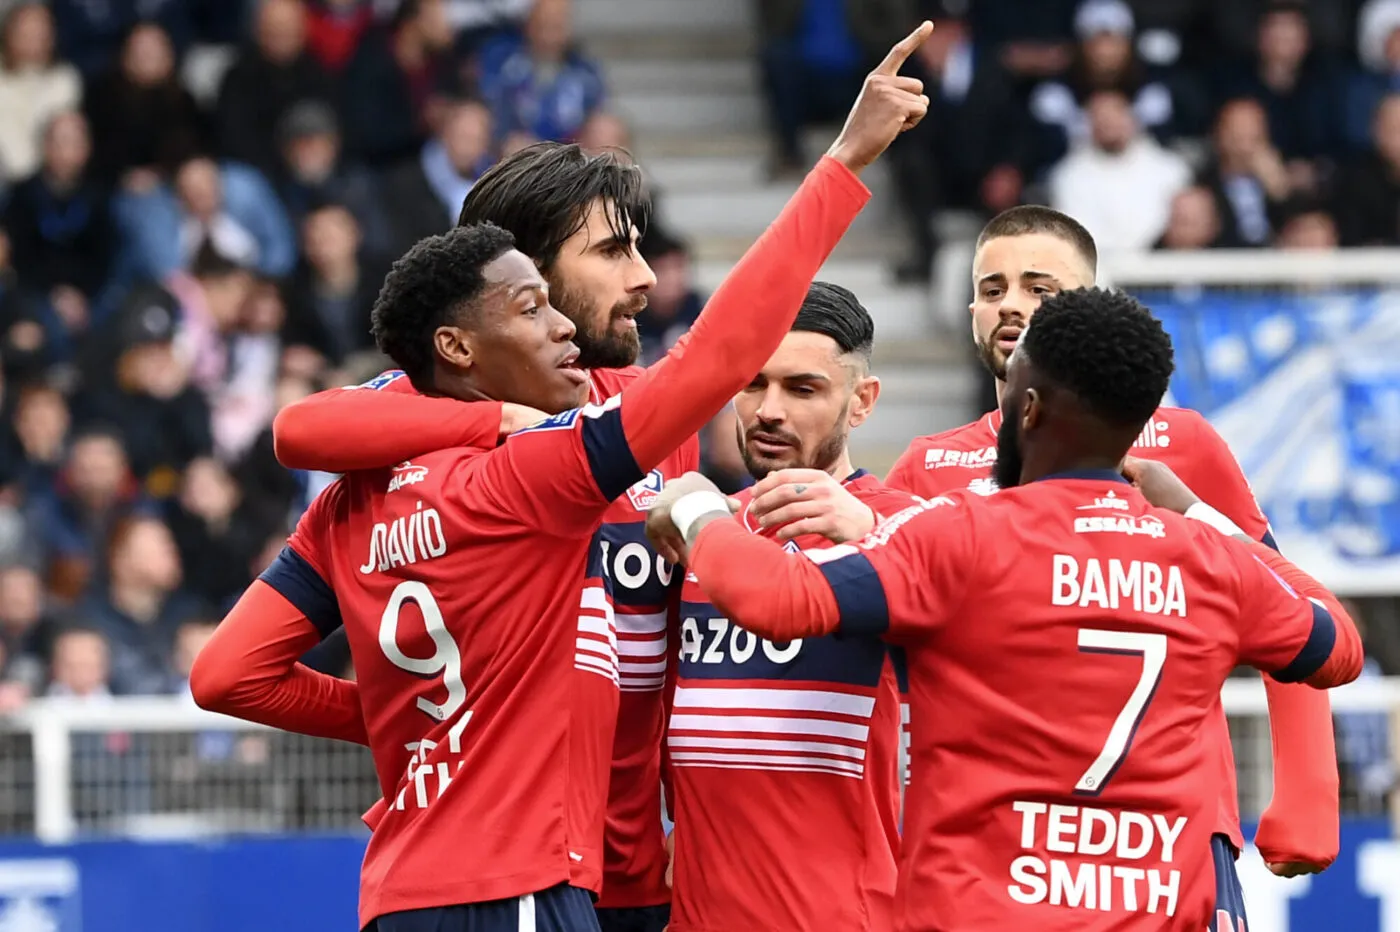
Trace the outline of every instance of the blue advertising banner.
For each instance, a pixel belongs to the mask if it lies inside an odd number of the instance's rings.
[[[1161,319],[1174,340],[1177,362],[1170,403],[1197,410],[1207,417],[1235,451],[1284,552],[1340,594],[1360,596],[1400,594],[1400,292],[1367,290],[1264,293],[1182,290],[1138,295]]]
[[[349,836],[292,836],[180,842],[96,841],[54,847],[25,841],[0,844],[0,932],[250,932],[266,930],[305,932],[355,932],[359,867],[365,846],[363,837]],[[1341,856],[1329,871],[1316,877],[1282,880],[1269,874],[1253,850],[1246,852],[1239,864],[1250,916],[1250,932],[1312,932],[1321,928],[1349,932],[1400,932],[1400,845],[1384,820],[1344,823]]]

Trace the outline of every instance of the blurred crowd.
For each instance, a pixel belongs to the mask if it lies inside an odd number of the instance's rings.
[[[1228,247],[1311,249],[1400,244],[1400,0],[761,0],[764,34],[762,61],[774,136],[774,171],[781,173],[804,165],[800,129],[836,115],[872,61],[920,14],[936,20],[936,30],[906,70],[925,79],[932,105],[930,118],[902,141],[894,154],[913,249],[900,270],[907,279],[926,278],[938,245],[934,215],[949,208],[990,214],[1022,202],[1047,203],[1084,221],[1103,250],[1188,250]]]
[[[276,553],[305,504],[330,477],[285,472],[273,458],[269,424],[279,407],[320,388],[357,382],[382,368],[369,334],[369,314],[387,265],[418,238],[449,228],[474,181],[502,153],[538,140],[573,140],[591,147],[626,145],[625,128],[609,113],[602,73],[573,43],[570,0],[52,0],[48,3],[0,1],[0,714],[42,694],[101,700],[113,694],[183,694],[193,658],[229,605]],[[688,287],[667,284],[646,329],[647,352],[657,356],[674,335],[663,311],[689,316]],[[647,250],[662,266],[685,247],[659,231]],[[316,662],[342,673],[345,654],[332,649]]]

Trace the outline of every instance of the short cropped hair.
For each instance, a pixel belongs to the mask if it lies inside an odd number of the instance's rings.
[[[1098,253],[1093,237],[1083,225],[1065,213],[1041,205],[1021,205],[1003,211],[991,219],[983,229],[976,243],[976,249],[980,251],[987,242],[995,238],[1036,234],[1046,234],[1063,240],[1074,246],[1084,259],[1090,270],[1096,272]]]
[[[612,234],[629,243],[633,229],[644,232],[649,205],[641,170],[626,153],[611,149],[592,156],[576,145],[545,142],[528,146],[501,160],[481,176],[465,199],[459,217],[459,225],[489,222],[513,233],[517,247],[546,271],[553,265],[563,244],[587,223],[589,207],[599,199],[609,206],[608,222]]]
[[[838,285],[821,281],[813,281],[791,329],[795,331],[818,333],[830,337],[844,354],[856,354],[868,363],[873,349],[874,323],[869,313],[850,290]]]
[[[1092,413],[1111,427],[1132,427],[1144,424],[1161,404],[1175,366],[1172,342],[1156,317],[1133,297],[1118,291],[1092,288],[1066,291],[1046,299],[1033,316],[1018,346],[1040,375],[1077,398]]]
[[[440,327],[452,323],[460,311],[471,308],[486,287],[482,268],[514,247],[512,234],[494,225],[485,223],[460,227],[421,240],[392,265],[372,309],[372,332],[378,347],[400,367],[419,391],[431,390],[434,359],[433,333]]]

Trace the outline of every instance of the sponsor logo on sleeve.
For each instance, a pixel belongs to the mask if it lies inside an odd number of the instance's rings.
[[[654,505],[664,486],[664,478],[662,472],[658,469],[653,469],[644,478],[626,490],[626,496],[637,511],[647,511]]]

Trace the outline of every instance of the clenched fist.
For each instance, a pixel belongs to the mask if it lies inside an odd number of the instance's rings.
[[[899,68],[923,43],[932,32],[932,22],[925,21],[913,32],[894,46],[879,65],[869,74],[840,134],[828,151],[829,155],[857,174],[879,157],[900,133],[914,127],[926,114],[929,104],[920,79],[898,75]]]

